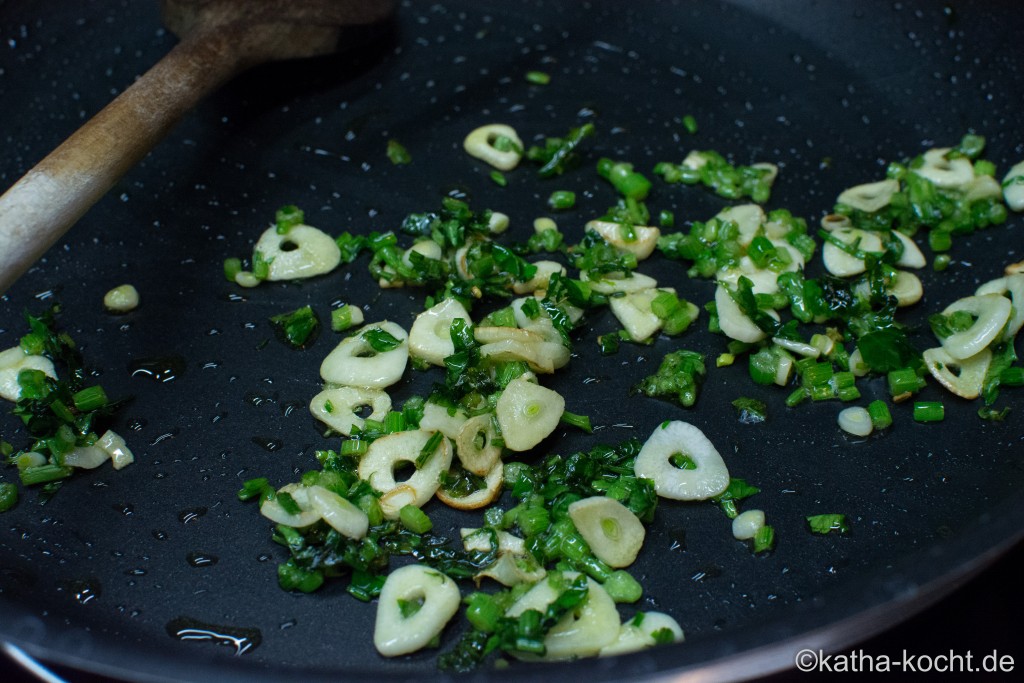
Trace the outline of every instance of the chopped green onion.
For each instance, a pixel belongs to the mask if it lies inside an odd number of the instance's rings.
[[[228,281],[233,283],[236,281],[236,277],[242,270],[242,263],[240,258],[229,258],[224,260],[223,269],[225,277]]]
[[[566,210],[575,207],[576,197],[574,192],[562,190],[552,192],[548,200],[548,206],[554,210]]]
[[[15,506],[18,500],[18,491],[17,486],[9,482],[0,482],[0,512],[5,512]]]
[[[279,208],[275,214],[276,230],[277,234],[287,234],[293,226],[303,224],[304,220],[304,211],[293,205],[289,205]]]
[[[419,507],[410,504],[402,507],[399,512],[399,520],[403,526],[414,533],[421,534],[425,534],[433,528],[432,522],[426,513],[424,513]]]
[[[698,128],[697,122],[694,116],[688,114],[683,117],[682,123],[687,132],[691,134],[695,134],[697,132]]]
[[[775,533],[773,527],[769,525],[765,525],[757,531],[753,539],[753,551],[755,554],[770,550],[774,546],[775,540]]]
[[[765,421],[767,417],[767,407],[764,402],[756,399],[744,397],[740,397],[732,401],[733,406],[737,412],[739,417],[739,421],[744,424],[757,424]]]
[[[508,183],[506,176],[501,172],[497,170],[492,170],[489,175],[490,179],[499,187],[506,187]]]
[[[279,585],[285,590],[298,590],[304,593],[312,593],[322,585],[324,578],[320,571],[306,569],[295,564],[290,558],[287,562],[278,566],[278,575]]]
[[[827,534],[831,531],[837,531],[843,535],[849,531],[845,514],[819,514],[805,517],[808,523],[812,532],[819,534]]]
[[[265,490],[270,488],[268,479],[263,477],[246,480],[236,496],[241,501],[246,501],[261,496]]]
[[[303,348],[314,341],[320,326],[320,319],[309,305],[293,311],[273,316],[270,320],[276,332],[281,339],[295,348]]]
[[[942,421],[944,418],[944,407],[941,402],[925,401],[920,402],[915,402],[913,408],[913,419],[918,422],[925,422],[923,423]]]
[[[415,461],[415,465],[417,469],[423,468],[441,444],[445,436],[440,432],[433,432],[421,450]]]
[[[572,413],[568,411],[563,411],[560,420],[564,423],[578,428],[588,433],[592,433],[593,430],[589,416]]]
[[[95,385],[81,390],[73,395],[73,401],[77,410],[81,412],[88,412],[100,409],[107,405],[109,401],[104,389],[99,385]]]
[[[893,420],[890,411],[886,403],[881,400],[875,400],[870,403],[867,408],[872,424],[873,428],[877,430],[884,429],[892,425]]]
[[[642,597],[643,589],[639,582],[630,574],[623,570],[618,570],[613,572],[602,584],[609,595],[616,603],[634,603]]]
[[[354,310],[351,305],[345,304],[331,311],[331,327],[334,332],[341,332],[351,328],[355,324],[353,321]]]
[[[55,481],[72,476],[72,468],[60,466],[52,464],[45,464],[36,466],[27,467],[19,471],[19,476],[22,484],[28,486]]]

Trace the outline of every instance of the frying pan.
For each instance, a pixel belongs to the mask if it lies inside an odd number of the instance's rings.
[[[241,481],[261,474],[282,485],[313,465],[313,450],[330,446],[303,407],[319,388],[318,365],[335,340],[328,331],[308,350],[294,351],[275,341],[267,318],[309,303],[323,318],[339,300],[365,306],[369,317],[410,323],[422,293],[377,290],[360,260],[338,275],[241,291],[220,275],[223,258],[246,254],[279,205],[299,204],[310,222],[332,233],[391,229],[409,212],[434,209],[447,193],[511,215],[513,239],[525,238],[551,190],[574,189],[579,208],[555,217],[573,240],[584,222],[615,202],[613,192],[590,170],[598,155],[627,159],[646,171],[658,160],[680,161],[689,149],[716,149],[742,163],[769,160],[782,166],[770,203],[816,222],[844,187],[882,177],[884,165],[976,131],[988,139],[987,155],[1002,171],[1021,159],[1024,82],[1015,48],[1024,20],[1009,1],[970,7],[967,3],[620,3],[602,0],[588,3],[404,2],[394,22],[337,58],[264,67],[244,75],[207,101],[0,300],[0,346],[13,346],[23,332],[22,312],[62,302],[61,324],[77,341],[109,395],[134,397],[113,428],[128,437],[138,462],[119,472],[102,469],[75,476],[45,505],[30,491],[0,524],[0,638],[35,657],[107,676],[141,680],[403,680],[436,675],[434,651],[383,661],[371,647],[373,606],[354,601],[337,584],[305,597],[278,589],[274,564],[285,559],[256,510],[234,498]],[[926,388],[921,399],[945,401],[948,416],[941,424],[914,424],[907,405],[894,407],[895,427],[863,441],[839,433],[834,402],[785,409],[781,392],[751,385],[744,367],[714,368],[692,410],[629,394],[629,388],[679,345],[716,356],[723,341],[701,329],[601,359],[593,337],[616,327],[603,313],[587,320],[570,367],[549,384],[569,397],[567,409],[592,416],[596,434],[559,433],[544,449],[561,453],[646,434],[664,419],[686,419],[704,430],[725,456],[733,474],[762,488],[754,500],[777,529],[778,548],[760,557],[732,539],[724,516],[712,506],[662,504],[634,572],[646,589],[639,608],[667,610],[684,625],[687,643],[618,658],[482,671],[480,679],[527,680],[567,674],[601,680],[744,678],[787,667],[799,648],[841,648],[909,615],[1020,539],[1024,523],[1021,396],[1003,392],[1012,417],[1002,423],[979,420],[975,405]],[[7,186],[170,47],[174,40],[159,25],[156,3],[96,2],[2,3],[3,181]],[[520,168],[501,189],[459,147],[466,132],[483,123],[503,120],[528,138],[559,134],[587,119],[598,127],[583,168],[550,182]],[[946,273],[922,272],[926,298],[907,315],[920,347],[930,343],[925,318],[1021,258],[1019,215],[1005,224],[957,241]],[[680,224],[710,218],[728,202],[698,190],[655,183],[650,206],[674,211]],[[679,265],[653,259],[640,269],[701,303],[711,296],[711,283],[688,281]],[[119,318],[102,312],[102,293],[125,281],[140,289],[142,306]],[[805,515],[842,511],[853,523],[849,535],[814,536],[806,530]],[[766,400],[770,419],[762,425],[740,424],[729,403],[738,395]],[[205,625],[235,639],[186,643],[171,636],[184,624]],[[429,511],[441,531],[472,523],[474,516],[431,505]],[[383,154],[388,138],[406,145],[414,162],[393,167]],[[427,390],[434,377],[412,372],[396,399]],[[132,370],[153,359],[177,369],[156,378]],[[0,433],[17,444],[26,437],[6,415]],[[525,82],[532,68],[552,74],[548,87]],[[881,381],[862,389],[867,400],[886,395]],[[700,130],[689,137],[679,120],[694,115]],[[455,643],[459,624],[446,630],[442,650]]]

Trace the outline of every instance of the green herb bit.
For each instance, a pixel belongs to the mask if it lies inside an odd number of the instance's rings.
[[[303,224],[305,219],[304,212],[294,205],[289,205],[279,208],[275,214],[276,232],[279,234],[287,234],[294,226]]]
[[[811,531],[818,534],[827,534],[832,531],[836,531],[841,534],[846,534],[849,530],[845,514],[820,514],[805,517],[808,523]]]
[[[8,482],[0,482],[0,513],[5,512],[15,506],[18,501],[18,490],[15,484]]]
[[[696,401],[700,384],[706,375],[706,368],[703,354],[684,349],[666,354],[656,373],[645,378],[634,388],[649,397],[672,397],[685,407],[691,407]]]
[[[398,141],[394,139],[389,139],[387,143],[386,153],[387,157],[393,165],[406,165],[411,163],[412,159],[410,154],[406,148]]]
[[[440,446],[445,436],[440,432],[433,432],[421,450],[415,461],[415,465],[418,470],[424,467]]]
[[[682,123],[687,132],[691,134],[695,134],[698,130],[698,125],[696,120],[694,116],[690,114],[683,116]]]
[[[575,192],[563,190],[553,192],[550,196],[547,203],[550,208],[554,210],[567,210],[575,207],[576,197]]]
[[[345,232],[334,239],[341,252],[341,263],[351,263],[364,249],[368,248],[368,242],[366,237],[361,235],[355,236],[348,232]]]
[[[578,149],[584,139],[593,135],[595,131],[595,127],[591,122],[579,127],[572,128],[564,138],[547,138],[544,147],[533,146],[525,153],[528,159],[542,165],[538,172],[541,177],[547,178],[559,175],[578,163]]]
[[[640,201],[647,197],[651,188],[651,182],[640,173],[635,171],[631,163],[623,162],[617,162],[607,158],[601,158],[597,164],[597,171],[599,175],[609,181],[618,192],[627,198]]]
[[[320,319],[311,307],[307,305],[299,309],[271,317],[270,321],[277,335],[285,342],[296,348],[304,348],[315,341],[320,327]]]
[[[739,421],[743,424],[757,424],[765,421],[767,417],[767,405],[762,401],[747,397],[741,397],[732,401],[732,405],[737,412]]]
[[[286,563],[278,565],[278,577],[279,585],[285,590],[297,590],[304,593],[311,593],[318,589],[324,581],[324,576],[320,571],[307,569],[296,564],[294,560],[290,559]]]
[[[365,331],[362,335],[363,338],[374,351],[378,353],[384,353],[393,350],[402,344],[402,341],[383,329],[377,327],[373,327]]]
[[[926,401],[915,402],[913,408],[913,419],[918,422],[926,423],[942,421],[944,418],[944,405],[940,402]]]
[[[597,341],[602,355],[612,355],[618,352],[620,347],[620,337],[616,332],[597,336]]]
[[[506,176],[501,172],[497,170],[492,170],[489,175],[490,179],[499,187],[506,187],[508,183]]]
[[[697,465],[691,456],[682,452],[677,452],[670,455],[669,462],[675,467],[682,470],[693,470],[697,469]]]
[[[262,477],[246,480],[237,494],[239,501],[247,501],[252,499],[261,497],[266,490],[273,490],[270,486],[268,478]]]
[[[254,277],[258,280],[266,280],[269,276],[269,271],[270,263],[274,259],[266,260],[262,252],[254,249],[252,263],[252,272]]]
[[[593,433],[593,428],[589,416],[572,413],[568,411],[563,411],[560,420],[563,423],[577,428],[588,433]]]
[[[525,75],[525,79],[530,83],[537,85],[549,85],[551,78],[549,74],[545,72],[534,70],[530,70]]]
[[[769,525],[765,525],[757,531],[753,539],[753,551],[755,554],[769,551],[774,547],[775,541],[775,532],[773,527]]]
[[[730,519],[734,519],[738,515],[737,502],[761,492],[759,488],[749,485],[744,479],[731,478],[728,486],[724,492],[710,500],[720,506],[720,507]]]

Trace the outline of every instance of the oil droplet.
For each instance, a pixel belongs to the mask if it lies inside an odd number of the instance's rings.
[[[191,641],[208,641],[234,649],[234,655],[239,656],[259,646],[262,639],[260,631],[255,628],[222,626],[204,623],[187,617],[179,617],[170,621],[166,626],[167,633],[172,637],[184,642]]]
[[[179,521],[183,524],[193,523],[206,514],[208,510],[204,507],[197,507],[180,511],[178,515]]]
[[[264,553],[257,556],[257,561],[263,563],[261,562],[266,562],[272,560],[272,556]]]
[[[68,581],[61,587],[68,592],[79,604],[85,605],[96,599],[101,595],[102,589],[99,580],[95,578],[88,578],[90,579]]]
[[[187,560],[190,565],[194,567],[207,567],[215,565],[219,560],[219,558],[213,555],[206,553],[192,552],[187,555]]]
[[[279,627],[282,631],[293,627],[297,625],[297,620],[293,618],[285,621],[280,624]]]
[[[274,452],[281,449],[284,444],[282,440],[268,437],[258,436],[254,436],[251,440],[252,442],[269,452]]]
[[[140,418],[131,418],[128,422],[128,428],[133,431],[138,432],[142,430],[147,424],[147,420]]]
[[[172,381],[185,372],[186,365],[184,358],[178,355],[165,356],[137,359],[130,362],[127,368],[133,377],[139,375],[145,376],[157,382],[164,383]]]
[[[125,516],[130,516],[134,514],[134,505],[127,503],[120,503],[112,505],[113,509],[118,512]]]
[[[169,536],[165,531],[161,530],[153,530],[152,535],[156,540],[163,541],[168,540]]]

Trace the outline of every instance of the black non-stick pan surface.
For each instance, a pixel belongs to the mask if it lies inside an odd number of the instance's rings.
[[[739,163],[773,161],[782,168],[768,207],[785,207],[816,225],[843,188],[882,177],[887,162],[955,143],[969,130],[987,136],[987,155],[1002,172],[1024,157],[1019,39],[1024,19],[1014,3],[919,2],[769,3],[402,2],[394,23],[350,38],[352,49],[336,58],[260,68],[239,78],[208,100],[0,300],[0,347],[14,346],[25,329],[22,313],[62,303],[60,318],[110,395],[134,397],[113,426],[133,447],[138,461],[120,472],[104,468],[74,476],[45,506],[33,491],[0,518],[0,637],[37,657],[108,675],[140,680],[395,680],[436,675],[434,650],[385,661],[371,645],[375,606],[349,598],[340,582],[311,595],[288,594],[277,587],[276,564],[286,558],[254,506],[235,499],[241,481],[259,475],[281,485],[314,466],[313,450],[339,445],[323,436],[305,406],[319,389],[318,364],[339,338],[327,330],[308,350],[291,350],[275,339],[267,318],[309,303],[324,319],[339,301],[364,306],[368,320],[388,318],[409,326],[423,293],[379,290],[366,272],[365,258],[327,277],[242,291],[221,276],[225,257],[246,255],[279,206],[297,203],[312,223],[332,233],[395,229],[407,213],[434,210],[448,193],[512,216],[511,238],[525,239],[553,189],[576,190],[578,207],[555,217],[571,241],[614,201],[614,191],[592,171],[599,155],[631,161],[647,173],[658,160],[680,161],[690,149],[716,149]],[[629,656],[554,666],[517,665],[479,675],[506,681],[571,674],[602,681],[694,672],[717,678],[758,675],[788,665],[799,648],[840,648],[906,616],[1021,537],[1024,520],[1021,393],[1004,392],[1007,421],[982,421],[974,404],[929,387],[920,398],[945,401],[948,417],[939,424],[914,424],[908,404],[894,407],[895,426],[868,439],[850,438],[836,427],[836,401],[785,409],[786,390],[753,386],[744,366],[713,368],[693,409],[628,394],[668,350],[685,347],[717,357],[725,343],[704,328],[600,358],[594,337],[617,327],[605,312],[584,324],[571,366],[547,383],[567,395],[567,409],[592,416],[595,433],[559,432],[541,450],[562,453],[647,434],[665,419],[684,419],[701,427],[724,455],[732,473],[763,489],[750,503],[765,510],[779,540],[774,552],[754,557],[715,505],[663,503],[633,571],[646,589],[638,608],[669,611],[686,630],[686,643]],[[11,183],[174,44],[153,2],[8,2],[0,2],[1,182]],[[528,166],[512,172],[504,189],[460,149],[464,135],[485,122],[509,122],[530,142],[590,120],[598,127],[579,170],[542,182]],[[921,349],[934,344],[924,319],[1022,258],[1023,219],[1013,214],[1007,223],[956,241],[949,271],[922,270],[926,298],[906,315]],[[729,203],[703,190],[655,182],[649,206],[674,211],[680,228],[712,216]],[[687,280],[683,267],[655,257],[640,268],[699,304],[711,298],[713,283]],[[102,294],[127,281],[141,291],[141,306],[123,317],[103,312]],[[816,537],[807,530],[805,515],[846,513],[851,533]],[[741,424],[729,402],[739,396],[759,397],[770,406],[766,424]],[[433,503],[427,508],[442,534],[479,521]],[[182,641],[174,636],[185,625],[206,626],[236,642]],[[437,376],[410,371],[395,400],[426,390]],[[394,167],[384,154],[389,138],[406,145],[413,163]],[[0,434],[18,445],[28,437],[5,415]],[[863,383],[864,401],[888,395],[882,379]],[[444,634],[441,648],[450,648],[463,628],[458,618]],[[530,69],[552,74],[546,87],[526,82]],[[680,121],[689,113],[700,127],[690,136]],[[157,378],[138,368],[178,366]]]

